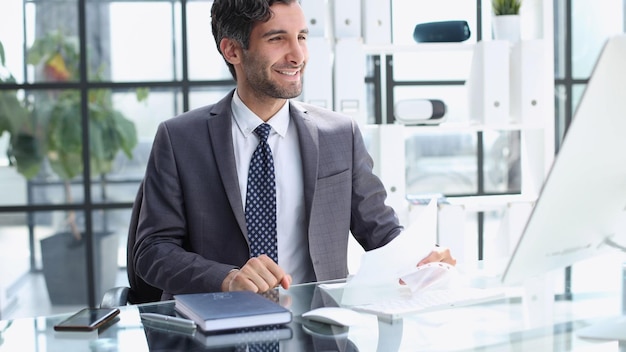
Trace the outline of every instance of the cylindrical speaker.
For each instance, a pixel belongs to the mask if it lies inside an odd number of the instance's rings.
[[[469,39],[471,33],[467,22],[462,20],[450,21],[432,22],[417,24],[415,27],[413,35],[414,40],[419,43],[424,42],[461,42]]]

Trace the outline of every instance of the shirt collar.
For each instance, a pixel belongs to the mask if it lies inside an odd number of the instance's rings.
[[[246,106],[235,91],[231,105],[235,122],[240,132],[247,138],[260,124],[264,123],[262,119],[260,118]],[[289,115],[289,105],[288,99],[281,109],[266,122],[272,126],[272,129],[282,137],[285,137],[288,128],[290,116]]]

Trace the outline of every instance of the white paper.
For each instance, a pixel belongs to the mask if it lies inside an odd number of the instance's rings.
[[[400,284],[399,279],[405,274],[413,271],[419,262],[433,250],[434,243],[427,239],[436,238],[437,224],[437,199],[432,199],[426,207],[419,213],[417,218],[401,234],[388,244],[380,248],[366,252],[362,256],[358,272],[345,284],[341,303],[347,305],[362,304],[383,296],[393,296],[399,293]]]

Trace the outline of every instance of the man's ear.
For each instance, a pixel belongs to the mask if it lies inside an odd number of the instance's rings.
[[[235,41],[231,39],[227,38],[223,38],[220,42],[220,49],[225,60],[230,63],[234,65],[240,63],[241,59],[241,48],[239,44]]]

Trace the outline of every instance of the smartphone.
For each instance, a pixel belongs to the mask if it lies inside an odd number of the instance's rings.
[[[99,328],[110,321],[120,313],[119,308],[84,308],[73,315],[54,326],[54,330],[59,331],[91,331]]]

